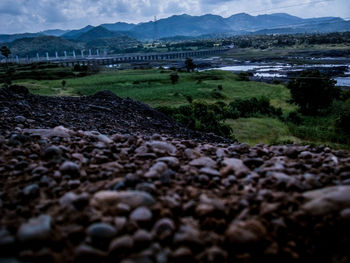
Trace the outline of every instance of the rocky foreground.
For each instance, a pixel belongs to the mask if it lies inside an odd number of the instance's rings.
[[[43,106],[30,100],[40,101],[40,97],[28,94],[22,88],[15,92],[6,90],[9,99],[0,99],[1,136],[0,141],[0,262],[225,262],[350,262],[350,153],[345,151],[335,151],[325,147],[314,148],[300,145],[276,146],[257,145],[252,147],[204,135],[186,139],[192,132],[177,126],[184,133],[172,137],[170,129],[151,126],[138,130],[134,127],[124,127],[137,132],[121,133],[114,129],[122,129],[122,125],[112,125],[118,122],[118,114],[110,120],[111,128],[105,128],[105,134],[87,129],[78,117],[68,122],[73,113],[46,108],[48,112],[59,126],[52,128],[48,115],[38,117],[37,113]],[[89,98],[66,98],[65,100],[83,100],[82,106],[77,101],[72,107],[84,107],[89,102]],[[44,102],[58,100],[56,105],[66,105],[62,98],[43,98]],[[15,96],[27,110],[16,108]],[[148,119],[140,113],[136,117],[140,119]],[[41,123],[39,118],[43,118],[50,123]]]

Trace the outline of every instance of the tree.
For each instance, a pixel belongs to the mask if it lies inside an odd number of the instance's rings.
[[[189,72],[193,71],[196,67],[196,66],[191,58],[187,58],[185,62],[185,65],[188,72]]]
[[[2,46],[0,49],[1,55],[3,55],[7,60],[8,58],[11,53],[10,49],[6,46]]]
[[[10,49],[6,46],[2,46],[0,49],[1,55],[3,55],[6,59],[6,67],[8,66],[7,63],[8,58],[11,53]]]
[[[172,84],[176,84],[177,83],[179,79],[179,75],[176,73],[171,73],[170,75],[170,79],[172,83]]]
[[[293,102],[297,104],[300,108],[300,112],[304,114],[312,115],[317,114],[320,109],[324,109],[329,107],[332,103],[334,99],[338,98],[340,94],[339,88],[335,87],[336,81],[332,80],[328,77],[317,70],[306,70],[301,73],[298,78],[289,82],[288,87],[290,89]]]

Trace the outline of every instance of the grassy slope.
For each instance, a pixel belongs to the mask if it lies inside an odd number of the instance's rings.
[[[219,71],[214,71],[195,73],[179,73],[180,79],[177,84],[172,85],[169,78],[170,73],[158,70],[125,70],[123,71],[104,72],[99,74],[81,78],[66,79],[66,88],[62,87],[61,80],[45,80],[41,81],[23,80],[16,82],[26,86],[34,93],[44,95],[71,95],[75,96],[84,95],[90,95],[102,90],[110,90],[122,98],[129,97],[149,104],[154,107],[159,106],[179,106],[187,103],[186,96],[190,95],[196,100],[204,100],[208,102],[218,101],[212,94],[219,84],[223,86],[223,101],[229,102],[236,98],[267,97],[275,107],[281,107],[285,115],[297,107],[286,102],[290,97],[289,91],[282,85],[271,85],[263,83],[237,81],[236,75],[229,72]],[[276,119],[263,117],[259,118],[250,118],[227,121],[233,129],[234,136],[240,141],[245,141],[252,145],[258,143],[279,143],[287,141],[308,141],[320,144],[327,144],[339,148],[349,148],[349,146],[328,142],[337,137],[335,133],[328,128],[333,120],[325,118],[307,119],[305,125],[300,127],[288,125]],[[202,81],[198,81],[201,77]]]

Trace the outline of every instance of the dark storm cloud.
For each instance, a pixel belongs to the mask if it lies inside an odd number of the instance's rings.
[[[243,12],[250,13],[254,15],[262,13],[284,12],[303,17],[336,16],[349,17],[350,4],[350,0],[332,0],[320,2],[320,0],[238,0],[128,0],[14,0],[0,0],[0,33],[37,32],[42,30],[55,28],[68,29],[80,28],[89,24],[96,25],[103,23],[111,23],[119,21],[136,22],[151,21],[155,15],[159,18],[164,18],[176,14],[181,14],[186,13],[192,15],[200,15],[208,13],[220,15],[227,17],[233,14]]]

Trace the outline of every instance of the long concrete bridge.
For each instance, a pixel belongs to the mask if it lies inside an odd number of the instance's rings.
[[[23,64],[45,62],[59,64],[63,66],[72,66],[76,64],[85,65],[110,65],[123,63],[140,62],[149,62],[178,60],[185,59],[189,57],[193,58],[196,57],[206,57],[220,54],[228,50],[227,48],[214,48],[216,49],[211,49],[192,51],[169,52],[157,53],[142,53],[124,54],[120,54],[104,56],[95,55],[87,56],[82,55],[78,56],[74,56],[66,57],[68,56],[61,57],[55,56],[57,57],[44,57],[28,59],[11,58],[7,62]]]

